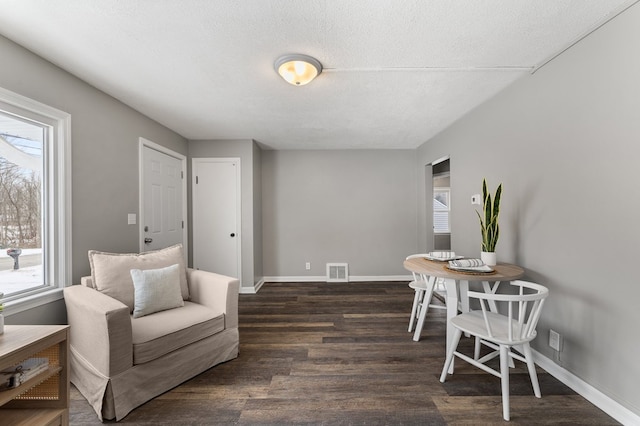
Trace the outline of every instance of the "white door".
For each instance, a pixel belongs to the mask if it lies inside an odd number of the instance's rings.
[[[166,153],[161,152],[144,143],[141,150],[142,156],[141,191],[142,195],[141,208],[141,243],[142,251],[154,250],[167,247],[179,243],[184,243],[184,223],[183,213],[184,209],[183,192],[183,165],[182,160]]]
[[[193,160],[192,166],[193,210],[193,264],[194,268],[222,274],[240,279],[241,270],[240,241],[240,158],[200,158]]]

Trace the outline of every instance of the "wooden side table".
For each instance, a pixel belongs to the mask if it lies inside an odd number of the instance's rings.
[[[2,424],[21,425],[69,425],[69,326],[45,325],[6,325],[4,334],[0,335],[0,371],[10,368],[30,358],[47,358],[49,362],[48,368],[17,387],[0,391],[0,417]]]

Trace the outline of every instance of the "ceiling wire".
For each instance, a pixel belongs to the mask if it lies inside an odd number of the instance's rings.
[[[548,64],[568,50],[585,38],[633,6],[639,2],[640,0],[634,0],[629,3],[620,7],[619,9],[615,11],[606,19],[600,22],[596,25],[580,35],[570,42],[562,49],[557,52],[537,65],[531,70],[531,74],[535,74],[539,70]]]
[[[489,71],[525,71],[530,72],[534,70],[535,66],[505,66],[483,67],[354,67],[350,68],[330,67],[323,66],[323,72],[370,72],[393,71],[403,72],[404,71],[428,71],[439,72],[443,71],[452,72],[458,71],[463,72],[472,72],[476,71],[480,72]]]

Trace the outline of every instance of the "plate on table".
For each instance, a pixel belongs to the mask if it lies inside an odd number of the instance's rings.
[[[462,259],[465,257],[463,256],[457,256],[454,254],[451,256],[445,257],[439,256],[435,256],[428,254],[426,256],[425,254],[425,259],[434,261],[447,262],[453,260],[457,260]]]
[[[496,271],[488,265],[477,266],[475,267],[459,267],[449,264],[448,263],[447,268],[453,271],[472,273],[491,273]]]

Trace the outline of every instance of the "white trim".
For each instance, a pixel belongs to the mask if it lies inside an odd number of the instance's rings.
[[[394,281],[406,281],[408,282],[413,280],[412,276],[408,275],[393,275],[391,276],[350,276],[349,279],[350,282],[373,282]]]
[[[282,276],[264,277],[263,279],[265,283],[272,282],[278,283],[283,282],[326,282],[326,276]]]
[[[71,286],[73,281],[72,272],[72,213],[72,152],[71,137],[72,133],[71,122],[71,115],[60,111],[65,117],[59,120],[58,139],[63,138],[64,143],[59,143],[59,149],[63,149],[58,154],[64,162],[63,182],[58,182],[58,191],[63,190],[62,205],[58,207],[63,209],[62,216],[59,220],[59,226],[62,226],[62,230],[59,229],[59,234],[64,235],[64,241],[58,241],[58,251],[64,254],[64,271],[60,273],[61,280],[64,279],[62,287]],[[60,196],[58,192],[58,201]]]
[[[640,424],[640,415],[636,414],[589,384],[554,362],[536,350],[532,349],[535,363],[561,382],[566,385],[613,418],[617,421],[625,425],[636,425]]]
[[[253,288],[255,294],[256,293],[261,289],[265,282],[264,278],[262,279],[261,279],[255,284]]]
[[[56,287],[33,293],[6,303],[4,315],[9,315],[39,306],[60,299],[63,288],[72,284],[72,147],[71,114],[0,87],[0,102],[10,107],[8,112],[19,115],[25,112],[33,114],[29,119],[37,121],[47,126],[49,130],[45,161],[47,161],[47,187],[42,186],[45,194],[52,192],[41,208],[49,210],[46,216],[49,222],[46,228],[49,235],[42,238],[53,252],[53,257],[49,258],[49,270],[43,272]]]
[[[430,163],[428,163],[432,166],[434,166],[445,161],[450,159],[450,156],[448,155],[443,157],[442,157],[435,160]]]
[[[264,284],[264,279],[261,279],[261,280],[254,284],[254,286],[248,287],[246,287],[240,286],[239,291],[240,294],[257,294],[260,289]]]
[[[265,283],[264,279],[261,279],[251,287],[246,287],[240,286],[239,293],[242,294],[257,294],[260,289],[264,284]]]
[[[266,283],[271,282],[277,283],[286,282],[326,282],[326,276],[275,276],[267,277],[265,276],[262,281]],[[412,280],[412,275],[393,275],[391,276],[349,276],[349,282],[373,282],[396,281],[406,281],[408,282]]]
[[[143,159],[144,146],[175,158],[181,162],[182,182],[182,216],[184,223],[182,240],[185,262],[187,261],[188,233],[187,196],[187,157],[170,149],[139,136],[139,213],[138,222],[139,244],[139,252],[145,251],[144,244],[144,229],[142,225],[144,218],[144,171],[144,157]]]
[[[39,306],[54,302],[64,298],[62,288],[55,288],[44,292],[37,293],[27,296],[26,296],[14,301],[6,303],[2,314],[6,317],[10,316],[14,314],[38,307]]]

